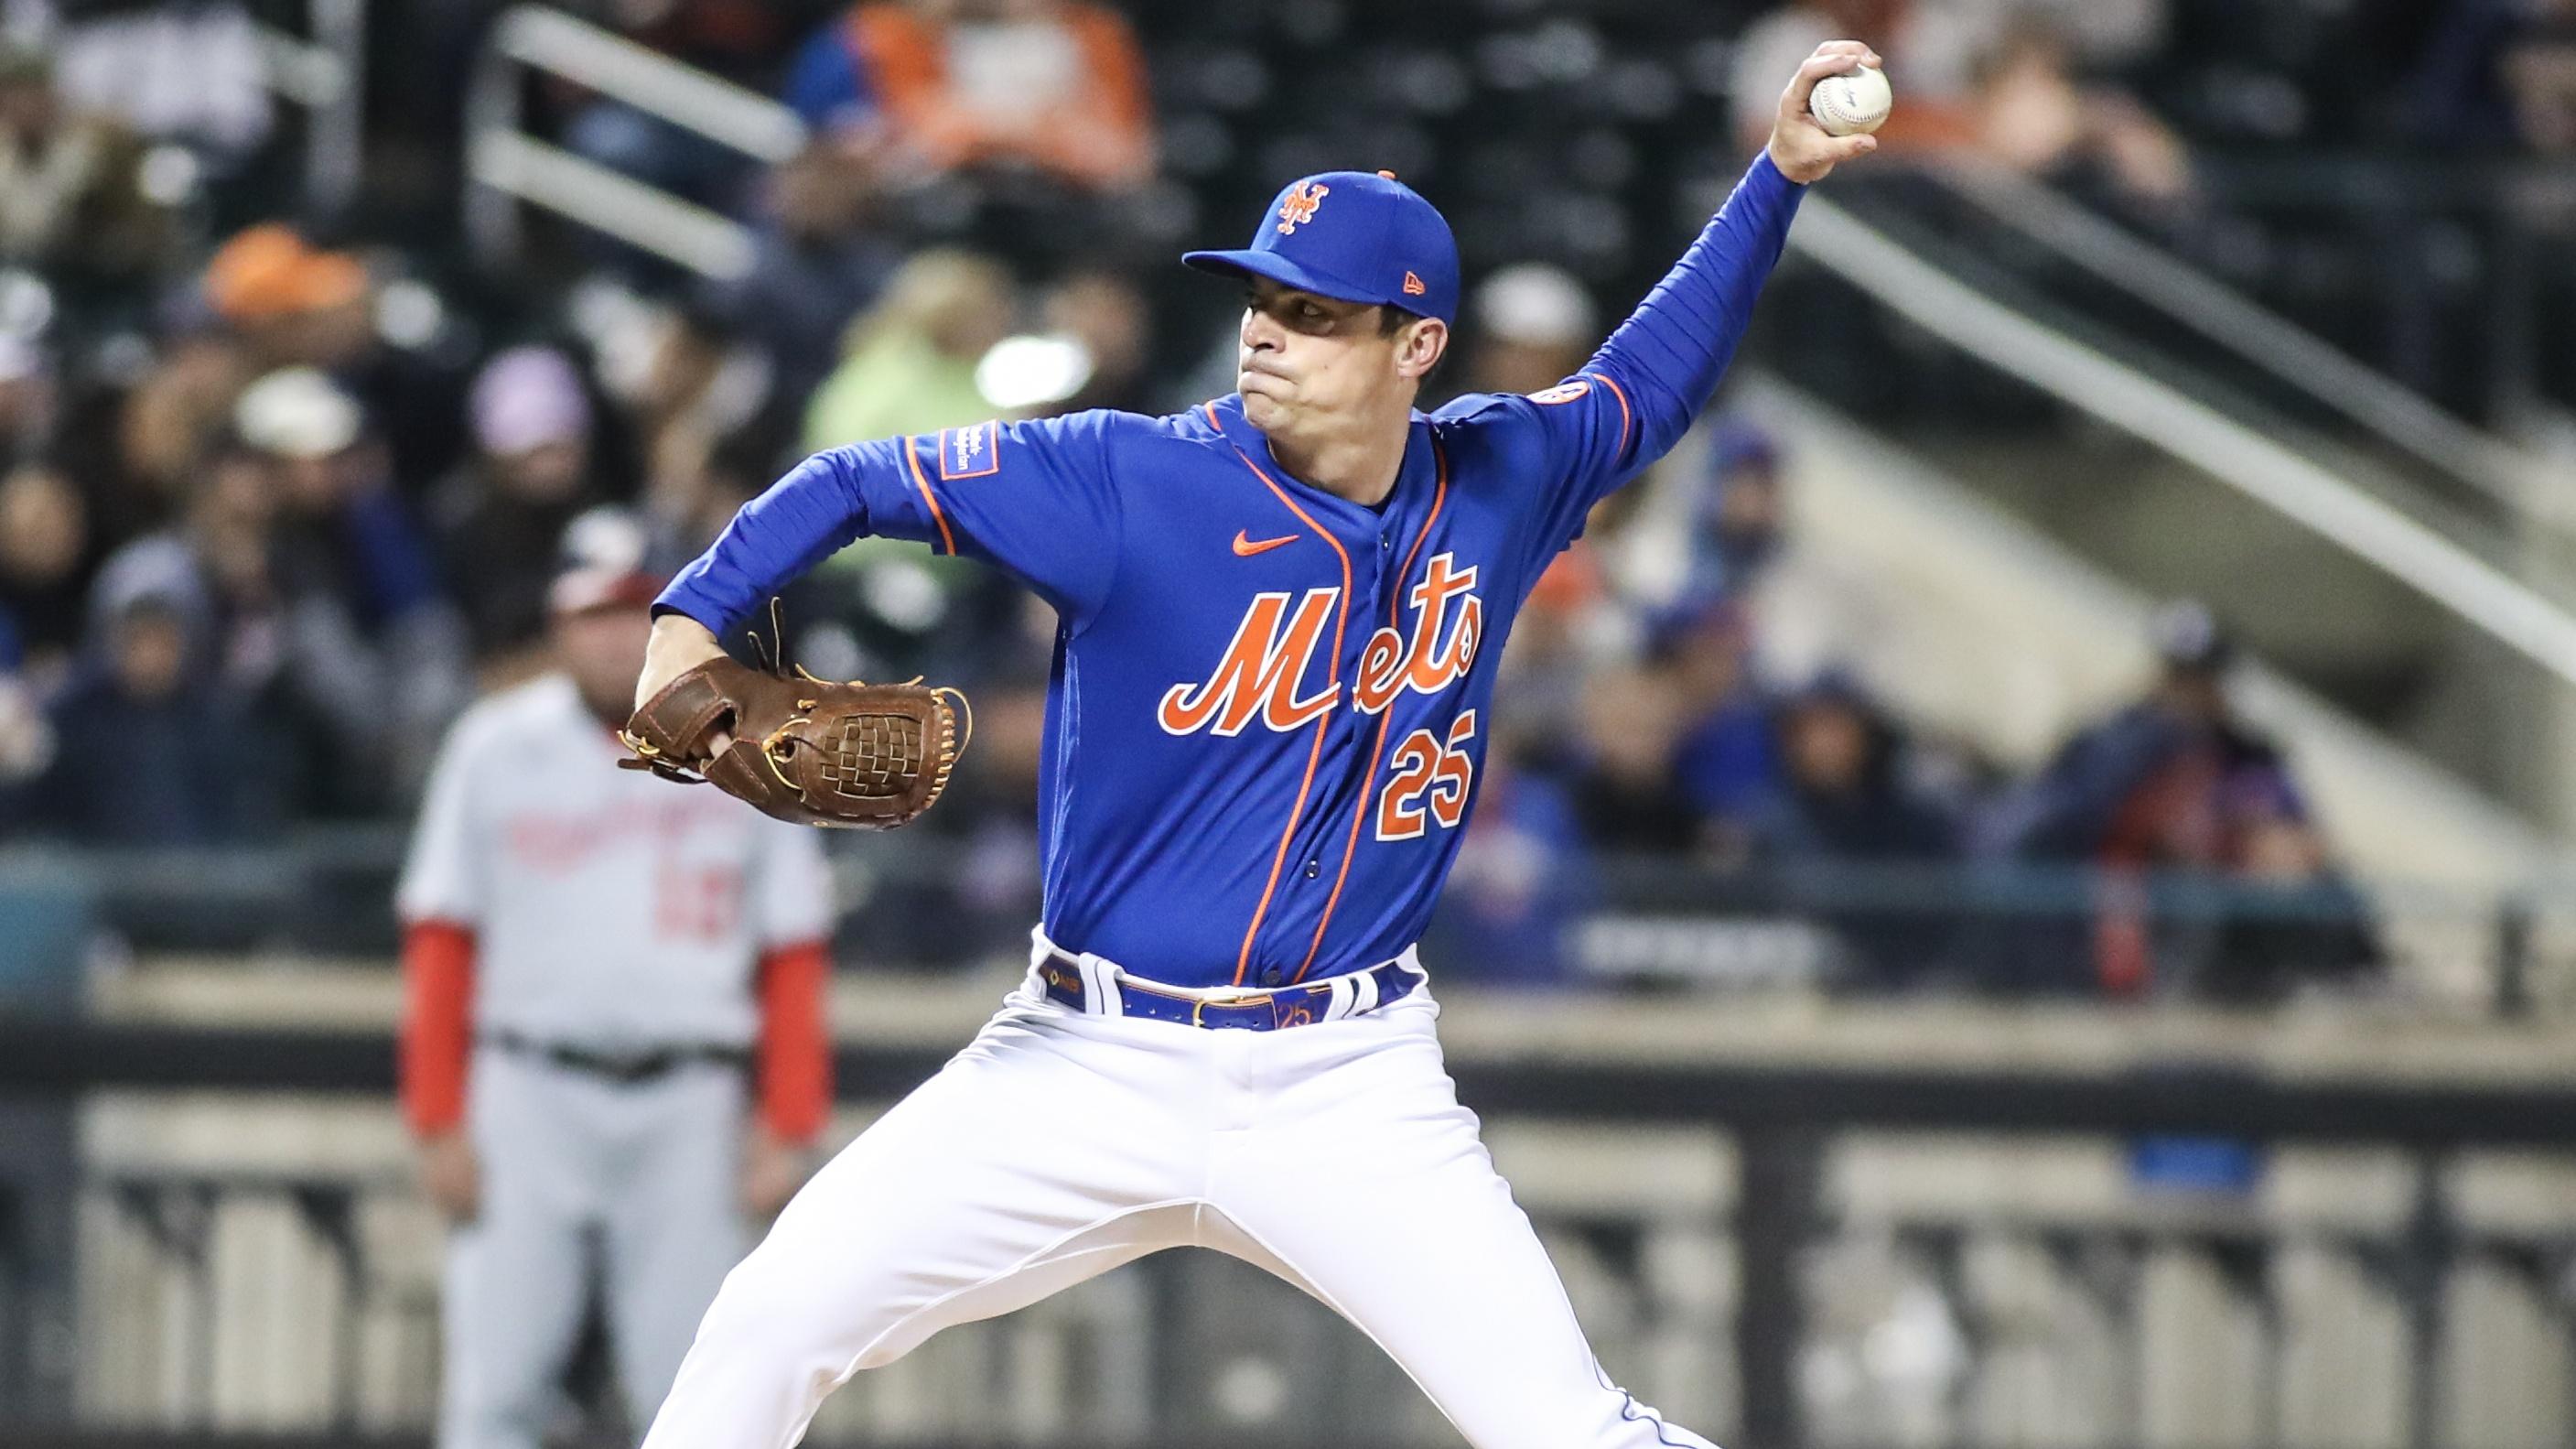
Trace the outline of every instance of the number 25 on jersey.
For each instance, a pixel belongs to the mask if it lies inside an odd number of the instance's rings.
[[[1416,729],[1399,744],[1393,759],[1393,772],[1381,798],[1374,835],[1381,841],[1398,841],[1422,837],[1431,822],[1452,830],[1463,822],[1473,774],[1473,761],[1464,751],[1477,732],[1477,713],[1471,709],[1460,714],[1450,726],[1445,742],[1428,729]]]

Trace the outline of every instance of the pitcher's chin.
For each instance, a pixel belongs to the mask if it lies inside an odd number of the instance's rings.
[[[1267,431],[1285,418],[1290,412],[1288,405],[1265,393],[1246,391],[1242,395],[1242,406],[1246,418],[1253,426]]]

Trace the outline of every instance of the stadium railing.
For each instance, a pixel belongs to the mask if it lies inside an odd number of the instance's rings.
[[[2569,248],[2576,243],[2576,181],[2563,163],[2545,154],[2502,158],[2444,150],[2390,153],[2364,147],[2323,152],[2249,150],[2205,157],[2209,193],[2229,213],[2304,248],[2320,243],[2363,281],[2362,296],[2321,294],[2369,321],[2393,360],[2403,345],[2423,345],[2426,327],[2452,334],[2431,373],[2462,408],[2480,410],[2499,426],[2544,435],[2576,405],[2576,380],[2550,322],[2566,307]],[[2438,322],[2422,314],[2429,305],[2444,315]],[[2410,275],[2428,284],[2409,294]]]
[[[1982,220],[2037,245],[2096,284],[2112,289],[2223,349],[2232,359],[2261,372],[2276,385],[2318,403],[2346,424],[2425,466],[2495,498],[2519,517],[2552,529],[2570,525],[2563,509],[2544,495],[2553,465],[2528,450],[2460,419],[2424,396],[2178,256],[2015,169],[1962,155],[1925,168],[1925,174],[1977,208]]]
[[[750,230],[731,218],[610,169],[529,132],[525,124],[523,93],[532,72],[562,78],[765,165],[792,158],[805,142],[804,122],[789,108],[546,5],[513,5],[496,20],[476,67],[466,100],[465,220],[470,241],[488,264],[513,258],[520,244],[519,204],[536,204],[713,279],[734,280],[750,271],[754,254]]]
[[[357,196],[364,165],[366,85],[366,35],[369,0],[305,0],[307,36],[262,22],[256,31],[265,64],[264,81],[273,92],[310,112],[304,136],[304,183],[309,204],[326,214],[342,210]]]
[[[1524,902],[1513,932],[1555,941],[1516,970],[1479,970],[1471,889],[1455,889],[1424,948],[1457,979],[1603,990],[1815,991],[1862,996],[1934,992],[1992,998],[2111,999],[2093,973],[2091,931],[2110,901],[2157,937],[2166,973],[2136,999],[2273,1002],[2316,985],[2361,990],[2411,1014],[2452,1020],[2576,1015],[2576,900],[2565,880],[2537,877],[2500,890],[2382,879],[2355,886],[2256,883],[2173,869],[2112,877],[2085,866],[2006,861],[1907,863],[1825,860],[1715,867],[1701,860],[1612,854],[1562,864],[1568,891]],[[217,850],[0,851],[0,923],[113,942],[121,955],[215,959],[257,951],[382,966],[399,943],[390,901],[405,837],[393,826],[313,827],[279,846]],[[998,886],[969,843],[932,836],[887,847],[875,839],[834,842],[844,956],[877,967],[955,974],[1016,956],[1039,906],[1034,878]],[[2227,968],[2305,928],[2357,928],[2373,949],[2358,954],[2300,939],[2273,992],[2231,996]],[[77,961],[57,950],[58,972],[0,972],[0,1013],[60,1015],[81,1000]]]
[[[1903,318],[1996,369],[2195,468],[2384,572],[2570,686],[2576,684],[2576,613],[2555,596],[2417,516],[2364,489],[2315,459],[2129,362],[1989,295],[1930,262],[1827,196],[1810,197],[1789,239],[1790,252],[1815,262]]]
[[[2576,1081],[2542,1041],[2449,1037],[2450,1067],[2430,1072],[2364,1025],[2324,1054],[2314,1023],[2108,1056],[2046,1040],[2045,1024],[1926,1014],[1915,1051],[1891,1051],[1893,1021],[1721,1026],[1653,1002],[1530,1011],[1462,990],[1443,1021],[1454,1073],[1617,1362],[1675,1417],[1771,1447],[1901,1442],[1837,1391],[1821,1365],[1838,1355],[1882,1387],[1921,1378],[1943,1443],[2543,1443],[2560,1416],[2545,1378],[2481,1379],[2502,1320],[2521,1363],[2565,1350],[2576,1225],[2562,1198],[2490,1192],[2498,1172],[2576,1171]],[[419,1273],[387,1272],[383,1260],[435,1251],[421,1204],[378,1166],[333,1158],[307,1170],[90,1162],[77,1178],[80,1235],[123,1242],[116,1272],[86,1271],[0,1240],[0,1303],[37,1310],[39,1331],[6,1324],[0,1344],[52,1343],[52,1368],[90,1360],[87,1411],[46,1421],[42,1393],[0,1400],[0,1433],[27,1445],[422,1444],[434,1316]],[[1394,1374],[1365,1375],[1366,1346],[1287,1293],[1251,1311],[1244,1276],[1206,1278],[1204,1260],[1160,1258],[1126,1280],[1144,1299],[1118,1314],[963,1332],[934,1390],[960,1396],[911,1435],[873,1427],[858,1443],[1034,1442],[1010,1406],[1034,1364],[1057,1364],[1045,1443],[1410,1443],[1448,1443]],[[242,1131],[288,1105],[389,1119],[394,1048],[384,1032],[97,1023],[0,1026],[0,1106],[113,1120],[166,1109]],[[930,1013],[882,1002],[838,1060],[844,1101],[881,1104],[932,1072],[979,1009],[980,992],[956,992]],[[2082,1434],[2033,1437],[1978,1401],[2046,1355],[2058,1319],[2092,1323],[2111,1372],[2095,1387],[2060,1391],[2089,1418]],[[2177,1327],[2245,1344],[2244,1426],[2184,1440],[2171,1427]],[[1880,1314],[1856,1328],[1834,1302],[1851,1263],[1885,1258],[1873,1272],[1931,1296],[1940,1330]],[[1104,1321],[1142,1344],[1118,1360],[1146,1414],[1116,1429],[1086,1402],[1102,1385],[1058,1356],[1097,1354]],[[2392,1396],[2388,1421],[2345,1442],[2283,1425],[2333,1393]],[[1293,1382],[1334,1381],[1331,1403],[1224,1390],[1260,1361]],[[2130,1188],[2082,1204],[2063,1189],[2069,1159],[2129,1176]],[[1250,1313],[1264,1324],[1257,1342],[1195,1343],[1186,1326]],[[2389,1332],[2329,1353],[2353,1315],[2385,1317]],[[1927,1332],[1949,1367],[1923,1375],[1906,1366]],[[2194,1309],[2155,1304],[2180,1283],[2208,1296]],[[1983,1162],[1981,1191],[1960,1192],[1958,1163]],[[2481,1292],[2510,1294],[2505,1319],[2471,1301]],[[901,1367],[852,1386],[858,1407]],[[22,1190],[12,1226],[42,1223]]]

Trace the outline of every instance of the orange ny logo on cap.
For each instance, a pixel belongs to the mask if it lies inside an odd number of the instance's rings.
[[[1322,200],[1331,188],[1308,181],[1295,184],[1288,191],[1279,214],[1281,221],[1277,229],[1282,235],[1293,234],[1298,225],[1313,221]]]

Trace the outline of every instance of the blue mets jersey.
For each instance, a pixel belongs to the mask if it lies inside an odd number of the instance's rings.
[[[1046,933],[1065,950],[1095,952],[1146,978],[1190,987],[1280,985],[1364,968],[1395,956],[1422,931],[1458,848],[1493,728],[1490,705],[1504,635],[1545,565],[1578,535],[1589,507],[1673,446],[1712,394],[1783,243],[1800,192],[1763,156],[1671,273],[1577,375],[1537,395],[1470,395],[1414,420],[1398,480],[1384,504],[1371,509],[1301,482],[1282,467],[1232,396],[1165,418],[1102,411],[875,442],[818,453],[745,508],[720,539],[676,578],[658,603],[723,633],[787,580],[862,534],[902,537],[1001,566],[1048,600],[1059,613],[1039,795]]]

